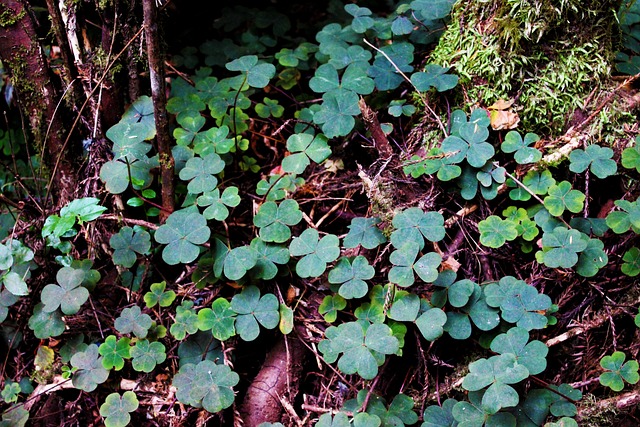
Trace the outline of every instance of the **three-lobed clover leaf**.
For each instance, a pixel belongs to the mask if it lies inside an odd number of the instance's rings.
[[[180,306],[176,307],[175,321],[170,328],[170,332],[176,340],[182,340],[189,334],[195,334],[198,330],[198,315],[193,308],[193,301],[184,300]]]
[[[61,335],[65,329],[65,322],[63,321],[61,312],[57,310],[50,312],[44,310],[44,303],[39,303],[34,307],[34,311],[28,322],[29,327],[33,332],[37,339],[45,339]]]
[[[211,334],[201,331],[199,331],[190,336],[180,344],[178,348],[179,366],[181,367],[189,363],[196,364],[204,360],[219,361],[224,360],[223,350],[219,341],[212,337]]]
[[[446,313],[439,308],[431,308],[420,315],[415,322],[419,330],[425,339],[429,341],[434,341],[442,335],[444,331],[444,327],[448,319]]]
[[[409,241],[391,254],[389,259],[393,266],[389,271],[388,277],[390,282],[402,287],[407,287],[412,285],[415,281],[414,270],[422,280],[428,283],[433,282],[438,277],[438,268],[442,262],[442,258],[438,253],[432,252],[426,253],[417,260],[416,259],[419,252],[419,244],[414,241]]]
[[[166,357],[165,346],[159,342],[150,342],[144,339],[136,342],[136,343],[130,350],[130,354],[132,358],[132,365],[135,371],[148,373],[152,372],[156,365],[160,364],[165,361]]]
[[[223,171],[225,164],[219,155],[215,153],[210,153],[203,157],[197,156],[190,158],[185,165],[180,171],[179,176],[182,180],[189,181],[187,188],[190,193],[199,194],[212,191],[216,188],[218,181],[215,175]]]
[[[161,225],[156,232],[154,237],[157,242],[163,244],[167,244],[162,253],[163,260],[170,265],[181,263],[187,264],[192,262],[198,257],[200,250],[198,246],[204,243],[209,239],[211,231],[207,225],[206,219],[199,213],[196,207],[192,206],[187,208],[175,211],[169,216],[165,224]]]
[[[77,371],[73,374],[72,381],[73,386],[86,392],[90,392],[96,389],[98,385],[104,383],[107,379],[109,375],[109,371],[103,365],[102,359],[99,355],[99,349],[97,345],[93,344],[87,347],[85,351],[77,353],[72,357],[70,363]]]
[[[373,249],[386,242],[386,238],[382,232],[377,226],[382,221],[376,217],[363,218],[359,217],[352,219],[351,223],[348,227],[349,231],[345,237],[343,243],[345,248],[354,248],[360,245],[367,249]]]
[[[543,313],[551,307],[552,303],[550,298],[545,294],[541,294],[532,286],[523,281],[510,276],[505,276],[497,283],[491,283],[485,286],[484,293],[486,296],[486,303],[492,307],[500,307],[502,318],[509,323],[515,323],[520,327],[528,331],[534,329],[542,329],[547,325],[548,319]]]
[[[551,268],[569,268],[575,265],[579,261],[578,253],[584,251],[587,247],[589,243],[589,237],[575,229],[567,229],[563,227],[557,227],[551,232],[547,232],[543,234],[542,241],[543,250],[542,255],[542,259],[545,265]]]
[[[429,90],[431,87],[435,87],[438,92],[442,92],[454,88],[458,83],[458,76],[453,74],[446,74],[449,70],[449,68],[444,68],[437,64],[428,64],[426,67],[424,72],[416,72],[411,75],[411,81],[418,91],[424,92]]]
[[[17,402],[19,394],[20,394],[21,390],[20,384],[17,382],[6,380],[4,387],[0,393],[0,397],[7,403],[12,403]]]
[[[505,136],[501,146],[502,151],[506,153],[510,153],[514,152],[514,158],[518,164],[529,164],[538,162],[542,158],[542,154],[538,149],[529,146],[539,140],[538,135],[531,133],[527,133],[523,139],[517,131],[510,131]]]
[[[44,305],[43,310],[47,312],[51,312],[55,311],[59,308],[65,314],[69,315],[77,313],[89,297],[89,292],[85,287],[81,286],[85,278],[85,272],[80,269],[75,269],[71,267],[64,267],[58,271],[56,278],[57,284],[50,284],[44,287],[41,294],[41,300]]]
[[[417,319],[420,308],[421,302],[418,295],[403,291],[397,290],[392,304],[387,313],[389,318],[399,321],[405,321],[412,322]]]
[[[548,188],[548,196],[544,198],[544,205],[551,215],[560,216],[566,210],[575,213],[579,213],[583,208],[586,195],[578,190],[571,189],[571,184],[567,181],[563,181]]]
[[[468,279],[464,279],[456,281],[456,274],[453,270],[447,269],[439,272],[437,279],[433,281],[433,285],[439,288],[444,288],[434,292],[431,299],[431,303],[438,307],[443,307],[447,300],[451,306],[458,308],[463,307],[468,303],[475,290],[475,283]]]
[[[599,178],[603,179],[609,176],[615,175],[617,171],[617,164],[612,158],[614,153],[612,149],[608,147],[603,147],[593,144],[587,146],[584,150],[580,149],[573,150],[570,155],[570,163],[569,170],[575,173],[582,173],[588,168],[595,175]]]
[[[622,210],[616,211],[611,211],[606,218],[606,225],[610,227],[616,234],[621,234],[627,231],[631,228],[637,234],[640,230],[640,205],[638,201],[630,202],[626,200],[617,200],[613,203]]]
[[[102,360],[102,364],[104,368],[109,370],[113,368],[117,371],[121,370],[124,366],[124,360],[130,358],[130,338],[126,337],[118,339],[113,335],[109,335],[99,347],[99,354],[103,356]]]
[[[148,253],[151,247],[150,236],[148,232],[143,229],[135,229],[124,225],[116,234],[111,235],[109,243],[114,252],[112,256],[114,264],[122,266],[126,268],[131,268],[134,264],[137,258],[136,254],[144,255]]]
[[[640,274],[640,249],[636,247],[633,247],[624,253],[623,258],[623,263],[621,266],[621,270],[626,276],[634,277]]]
[[[191,364],[183,365],[173,379],[173,384],[177,389],[176,396],[180,402],[196,407],[202,407],[213,414],[232,405],[234,401],[235,396],[232,388],[239,382],[239,376],[226,365],[221,365],[209,360],[200,361],[197,365]]]
[[[328,278],[329,283],[340,285],[338,293],[346,299],[360,298],[366,295],[368,291],[368,286],[365,280],[371,279],[375,274],[375,270],[369,263],[365,257],[360,255],[356,257],[351,261],[346,258],[341,258],[329,273]]]
[[[105,427],[124,427],[128,425],[130,421],[130,413],[135,411],[138,408],[139,404],[136,394],[132,391],[125,391],[121,397],[119,393],[113,393],[109,394],[99,409],[100,414],[104,419]]]
[[[345,11],[353,17],[351,25],[352,29],[357,33],[363,33],[365,32],[374,25],[374,20],[371,16],[372,13],[370,9],[365,7],[361,7],[355,4],[348,4],[344,6]]]
[[[601,384],[608,387],[617,392],[622,390],[624,387],[624,382],[631,384],[636,384],[640,380],[640,376],[638,373],[639,365],[636,360],[630,360],[625,362],[626,354],[620,351],[616,351],[611,355],[604,356],[600,362],[600,366],[606,371],[600,375],[599,380]]]
[[[327,323],[333,323],[337,318],[337,312],[346,308],[347,302],[342,296],[338,295],[328,295],[324,297],[322,302],[318,308],[318,312],[322,315]]]
[[[455,403],[451,412],[455,421],[452,425],[473,426],[501,426],[516,427],[516,420],[514,415],[508,412],[494,412],[493,408],[483,405],[484,399],[486,393],[485,389],[480,391],[473,391],[468,393],[469,402],[463,401]]]
[[[548,353],[548,347],[543,343],[536,340],[529,342],[529,334],[528,330],[520,327],[513,327],[505,333],[496,336],[491,343],[490,349],[499,354],[511,353],[515,355],[518,363],[524,365],[528,370],[530,375],[536,375],[544,371],[547,365],[546,357]]]
[[[252,341],[258,337],[260,329],[259,324],[268,329],[273,329],[279,325],[279,304],[277,298],[272,294],[266,294],[261,297],[259,289],[252,285],[244,288],[241,293],[235,295],[232,299],[230,307],[237,315],[235,322],[235,327],[237,332],[242,339],[246,341]]]
[[[487,247],[498,248],[505,244],[508,241],[515,240],[518,236],[517,224],[512,221],[507,219],[503,220],[499,216],[491,215],[478,223],[478,229],[480,233],[480,243]]]
[[[303,257],[296,263],[296,272],[300,278],[317,277],[323,274],[326,269],[326,264],[337,259],[340,255],[339,240],[337,236],[330,234],[324,236],[320,239],[318,231],[312,228],[308,228],[299,236],[292,239],[289,249],[292,256],[299,256]]]
[[[530,375],[528,369],[523,365],[518,363],[516,356],[512,352],[499,355],[486,359],[480,359],[469,364],[469,372],[465,377],[462,384],[463,388],[470,391],[478,391],[488,387],[485,392],[482,398],[482,409],[490,414],[495,414],[501,409],[507,407],[513,407],[517,405],[519,401],[519,396],[517,392],[510,384],[515,384],[525,379]]]
[[[306,133],[298,133],[290,136],[287,140],[287,149],[291,154],[284,158],[282,162],[282,168],[286,173],[298,174],[302,174],[312,159],[316,163],[320,164],[331,155],[331,149],[327,142],[327,137],[321,134],[313,135]]]
[[[365,411],[360,414],[367,414],[369,418],[362,418],[360,425],[358,418],[353,419],[354,425],[369,426],[393,426],[402,427],[415,424],[418,420],[418,416],[413,410],[415,403],[411,397],[401,393],[396,395],[392,401],[388,406],[386,400],[367,390],[360,390],[355,399],[351,399],[345,402],[342,409],[356,414],[363,406]]]
[[[621,162],[622,166],[628,169],[635,169],[640,173],[640,137],[636,137],[634,145],[630,147],[626,148],[622,151]]]
[[[470,338],[472,331],[472,322],[476,327],[482,331],[489,331],[500,325],[500,316],[497,309],[488,305],[482,288],[477,284],[472,282],[474,289],[467,304],[456,311],[451,310],[446,312],[447,320],[443,328],[452,338],[460,340]]]
[[[398,69],[405,73],[412,72],[414,68],[411,64],[414,58],[414,44],[407,42],[393,42],[395,43],[383,45],[380,50],[388,56],[386,57],[378,52],[368,72],[369,76],[373,78],[375,82],[375,87],[380,91],[384,91],[396,89],[405,79],[398,73]]]
[[[176,297],[176,293],[173,290],[165,291],[166,287],[166,281],[151,284],[150,289],[151,290],[144,295],[144,300],[147,308],[153,308],[156,304],[162,307],[168,307],[172,304]]]
[[[273,279],[278,272],[278,265],[282,265],[288,263],[290,256],[288,249],[284,246],[265,242],[259,238],[255,238],[251,241],[250,245],[257,257],[255,264],[249,272],[250,276],[253,278],[268,280]]]
[[[229,62],[225,65],[228,70],[233,71],[239,71],[243,73],[245,82],[250,86],[256,88],[263,88],[268,85],[270,79],[274,77],[276,70],[274,65],[260,61],[256,55],[246,55]]]
[[[608,257],[604,249],[604,243],[598,239],[593,239],[589,238],[586,247],[579,255],[578,262],[576,265],[576,272],[583,277],[593,277],[598,273],[599,269],[608,264]]]
[[[141,339],[146,337],[150,328],[151,328],[153,322],[150,316],[141,312],[141,308],[135,304],[134,306],[123,309],[119,317],[115,319],[114,326],[119,333],[126,334],[133,332],[136,337]]]
[[[445,237],[444,218],[439,212],[425,212],[417,206],[403,210],[394,216],[392,223],[395,228],[391,235],[391,242],[394,247],[399,248],[403,246],[406,242],[413,242],[418,244],[421,251],[424,247],[424,239],[433,242],[441,241]]]
[[[432,405],[425,408],[423,415],[423,422],[420,427],[450,427],[454,425],[456,421],[452,413],[453,407],[458,401],[452,398],[449,398],[442,402],[442,406]]]
[[[254,249],[254,248],[248,245],[241,246],[231,249],[227,254],[224,260],[223,269],[224,275],[231,280],[238,280],[245,276],[248,271],[256,265],[258,257],[258,253]]]
[[[296,200],[290,199],[286,199],[279,204],[273,201],[266,201],[260,208],[254,217],[253,222],[255,226],[259,228],[259,234],[261,239],[266,242],[282,243],[288,240],[291,236],[291,231],[289,227],[298,224],[302,218],[302,213]]]
[[[378,366],[384,362],[384,357],[380,358],[378,355],[394,354],[399,348],[398,340],[392,333],[391,329],[386,324],[380,323],[371,324],[357,321],[344,323],[337,327],[331,326],[325,331],[326,339],[320,342],[319,349],[323,352],[330,363],[336,360],[339,354],[343,353],[338,362],[338,367],[344,374],[352,374],[357,373],[364,379],[372,379],[378,374]]]
[[[240,196],[238,194],[238,188],[233,186],[227,187],[220,195],[220,190],[217,188],[210,192],[206,192],[197,198],[197,202],[198,206],[203,207],[207,206],[203,213],[203,215],[207,220],[214,219],[218,221],[225,221],[229,215],[229,211],[227,207],[234,207],[238,206],[241,200]]]
[[[314,122],[322,126],[322,131],[326,137],[332,138],[349,134],[355,125],[355,121],[354,116],[360,114],[360,110],[358,106],[359,96],[355,92],[348,90],[340,90],[326,93],[323,97],[323,102],[320,107],[320,110],[315,113],[313,117]]]
[[[489,133],[488,128],[473,122],[461,124],[458,129],[458,135],[450,135],[441,143],[441,148],[444,152],[451,153],[456,153],[451,156],[450,161],[454,163],[461,162],[465,157],[469,165],[478,168],[482,167],[495,155],[495,149],[487,140]]]

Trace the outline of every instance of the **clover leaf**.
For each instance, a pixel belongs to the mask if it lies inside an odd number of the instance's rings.
[[[320,107],[320,110],[314,114],[313,121],[317,124],[322,125],[322,130],[326,137],[331,138],[347,135],[353,128],[355,124],[354,116],[361,114],[358,105],[359,96],[354,92],[349,90],[340,90],[327,93],[323,96],[323,102]]]
[[[128,359],[131,357],[130,352],[130,338],[126,337],[118,339],[113,335],[109,335],[99,347],[99,354],[103,356],[102,360],[102,364],[104,368],[109,370],[113,368],[117,371],[124,367],[124,359]]]
[[[359,306],[354,312],[354,314],[358,320],[364,321],[370,323],[383,323],[386,317],[383,305],[377,303],[372,301],[371,303],[364,303]]]
[[[238,188],[233,186],[225,188],[221,196],[219,188],[217,188],[210,192],[206,192],[198,197],[197,204],[202,207],[207,206],[203,213],[203,215],[207,220],[214,219],[218,221],[225,221],[229,215],[229,211],[227,207],[234,207],[238,206],[241,200],[238,194]]]
[[[442,308],[447,300],[448,300],[451,306],[459,308],[465,306],[469,301],[475,290],[475,283],[470,280],[466,279],[456,281],[456,273],[452,270],[448,269],[440,272],[437,278],[433,283],[434,286],[445,289],[434,292],[431,300],[432,304]]]
[[[498,248],[505,244],[508,241],[514,240],[518,235],[517,225],[513,221],[506,219],[504,220],[495,215],[491,215],[478,223],[478,229],[480,233],[480,243],[487,247]]]
[[[176,307],[175,321],[170,328],[170,332],[176,340],[183,340],[187,334],[195,334],[198,330],[198,316],[193,309],[193,301],[184,300],[180,306]]]
[[[479,329],[483,331],[490,331],[500,324],[500,319],[498,310],[488,305],[482,288],[477,284],[472,282],[474,289],[467,304],[459,309],[461,311],[447,311],[447,320],[443,328],[452,338],[460,340],[470,338],[472,330],[471,321]]]
[[[475,123],[465,123],[460,125],[458,132],[460,136],[451,135],[443,140],[441,147],[444,152],[456,152],[450,159],[451,162],[460,161],[465,158],[471,167],[482,168],[486,163],[495,153],[494,147],[486,141],[489,135],[488,129]]]
[[[441,256],[434,252],[429,252],[416,261],[419,250],[419,244],[409,240],[404,246],[392,252],[389,259],[393,266],[389,271],[389,281],[403,287],[411,286],[415,282],[414,271],[425,283],[433,282],[437,277],[438,273],[437,269],[442,261]]]
[[[640,137],[636,137],[634,145],[628,148],[625,148],[622,152],[621,158],[621,162],[624,167],[628,169],[635,169],[640,173]]]
[[[330,362],[335,361],[339,353],[343,353],[338,362],[338,367],[343,373],[350,374],[358,373],[362,378],[370,380],[377,376],[378,366],[385,362],[383,357],[381,361],[376,355],[394,354],[399,348],[398,338],[394,337],[390,328],[382,323],[371,324],[357,321],[344,323],[337,327],[331,326],[325,331],[327,339],[320,342],[319,347],[320,351],[329,356]]]
[[[511,353],[515,355],[518,363],[525,366],[531,375],[536,375],[544,371],[547,365],[546,358],[548,351],[548,347],[543,343],[536,340],[529,342],[529,333],[526,329],[519,327],[512,327],[505,333],[496,336],[491,343],[491,350],[499,354]]]
[[[181,179],[190,182],[187,186],[188,192],[196,194],[205,193],[214,190],[218,183],[218,181],[215,175],[221,172],[224,168],[225,164],[218,154],[214,153],[210,153],[203,157],[197,156],[193,157],[187,161],[185,165],[179,173]]]
[[[124,427],[128,425],[130,421],[130,412],[134,412],[138,408],[139,404],[136,394],[132,391],[125,391],[121,397],[119,393],[113,393],[109,394],[99,409],[100,415],[105,418],[104,422],[106,427]]]
[[[606,218],[606,224],[617,234],[621,234],[629,230],[630,228],[636,232],[640,231],[640,206],[637,201],[631,202],[624,200],[617,200],[613,203],[622,210],[618,211],[611,211]]]
[[[582,173],[588,168],[595,175],[599,178],[603,179],[609,176],[615,175],[617,171],[617,163],[612,159],[613,151],[610,147],[603,147],[593,144],[587,146],[585,150],[579,149],[573,150],[570,155],[570,164],[569,169],[575,173]]]
[[[500,307],[503,319],[510,323],[515,323],[520,327],[528,331],[534,329],[543,329],[547,324],[547,318],[543,313],[551,307],[551,300],[547,295],[539,293],[534,287],[529,285],[525,282],[517,279],[511,276],[505,276],[497,283],[491,283],[485,286],[484,290],[487,304],[492,307]]]
[[[319,164],[328,158],[331,154],[331,150],[327,142],[327,137],[321,134],[315,136],[307,133],[298,133],[290,136],[287,140],[287,149],[291,154],[283,159],[282,164],[282,169],[288,173],[301,174],[310,163],[310,159]]]
[[[166,358],[165,347],[161,342],[150,342],[145,339],[136,342],[136,343],[130,350],[130,354],[132,358],[132,365],[135,371],[148,373],[152,372],[155,366],[165,361]]]
[[[261,239],[266,242],[270,242],[281,243],[287,241],[291,236],[290,226],[298,224],[302,218],[302,213],[297,202],[292,199],[286,199],[278,205],[273,201],[266,201],[260,208],[254,217],[253,221],[254,225],[260,229],[259,234]]]
[[[343,412],[339,412],[334,415],[330,412],[329,413],[325,413],[320,416],[317,423],[316,423],[315,427],[351,427],[348,416]]]
[[[626,354],[620,351],[616,351],[611,355],[604,356],[600,362],[600,366],[606,371],[600,375],[599,380],[601,384],[608,387],[617,392],[622,390],[624,387],[624,382],[631,384],[636,384],[640,380],[640,376],[638,373],[639,365],[637,361],[633,360],[625,362]]]
[[[485,390],[473,392],[468,393],[469,402],[464,401],[458,402],[452,407],[452,414],[457,424],[465,426],[495,426],[516,427],[516,421],[515,416],[508,412],[501,412],[493,413],[493,408],[488,408],[483,405],[484,400]]]
[[[279,320],[279,304],[277,298],[272,294],[266,294],[261,297],[259,289],[255,286],[248,286],[243,289],[241,293],[235,295],[232,299],[230,309],[237,313],[237,317],[235,321],[235,328],[242,339],[246,341],[252,341],[258,337],[260,329],[259,324],[268,329],[273,329],[278,326]]]
[[[190,111],[187,113],[178,114],[177,120],[181,127],[176,127],[173,132],[173,135],[176,140],[176,143],[180,146],[188,146],[192,143],[200,143],[204,138],[204,132],[200,132],[206,121],[204,117],[194,111]]]
[[[179,366],[181,367],[189,363],[196,364],[203,360],[219,361],[224,359],[223,350],[219,341],[213,338],[210,333],[199,331],[190,336],[180,344],[178,348]]]
[[[458,83],[458,75],[446,74],[449,68],[444,68],[437,64],[428,64],[426,67],[424,72],[416,72],[411,75],[411,81],[418,91],[424,92],[429,90],[431,87],[435,87],[438,92],[442,92],[454,88]]]
[[[444,326],[447,321],[447,314],[439,308],[431,308],[420,315],[415,322],[419,330],[425,339],[429,341],[434,341],[442,335],[444,331]]]
[[[223,268],[224,274],[229,280],[238,280],[245,276],[246,272],[256,265],[258,254],[251,246],[247,245],[234,248],[228,252],[224,260]]]
[[[423,422],[420,427],[450,427],[455,425],[456,421],[453,416],[452,411],[454,406],[457,402],[457,400],[450,398],[444,401],[441,406],[433,405],[426,407],[423,414]]]
[[[329,323],[333,323],[337,318],[337,312],[345,308],[346,308],[347,302],[342,296],[338,295],[329,295],[325,296],[322,302],[318,308],[318,312],[324,317],[325,321]]]
[[[637,247],[633,247],[626,251],[622,258],[624,263],[621,266],[621,271],[628,276],[633,277],[637,276],[640,272],[640,251]]]
[[[394,216],[392,223],[395,228],[391,235],[391,242],[394,247],[399,248],[407,242],[414,242],[418,244],[421,251],[424,247],[424,242],[423,238],[434,243],[441,240],[445,237],[444,218],[439,212],[425,212],[417,206],[403,210]]]
[[[537,142],[539,139],[538,135],[531,133],[527,133],[523,139],[517,131],[510,131],[505,136],[501,146],[502,152],[509,153],[515,152],[514,158],[518,164],[529,164],[538,162],[542,157],[542,153],[537,149],[533,147],[529,147],[531,144]]]
[[[415,403],[411,397],[401,393],[396,395],[391,403],[387,405],[386,400],[367,390],[360,390],[355,399],[351,399],[345,402],[342,409],[356,414],[363,406],[365,412],[360,413],[370,416],[368,419],[362,418],[363,426],[367,426],[371,425],[387,427],[395,426],[402,427],[415,424],[418,419],[417,414],[413,410]],[[358,420],[354,418],[355,425],[358,425]],[[373,424],[364,424],[365,422]]]
[[[216,413],[232,405],[235,397],[232,387],[236,385],[239,381],[239,377],[237,373],[233,372],[228,366],[217,364],[209,360],[200,361],[197,365],[191,364],[183,365],[173,379],[173,384],[177,389],[176,396],[180,402],[196,407],[202,407],[212,413]]]
[[[552,216],[561,216],[565,209],[571,212],[576,213],[580,212],[583,208],[586,196],[578,190],[571,189],[571,184],[567,181],[563,181],[558,184],[550,186],[548,190],[548,196],[544,198],[544,205]]]
[[[575,265],[578,261],[578,252],[584,251],[588,245],[589,238],[578,230],[561,227],[556,227],[553,231],[544,233],[542,239],[543,252],[542,257],[545,265],[551,268],[569,268]]]
[[[246,83],[250,86],[256,88],[263,88],[268,85],[270,79],[274,77],[276,70],[274,65],[259,61],[257,55],[246,55],[227,63],[225,66],[229,71],[239,71],[244,74]]]
[[[123,309],[119,317],[115,319],[114,326],[119,333],[126,334],[133,332],[136,337],[141,338],[146,338],[148,331],[151,327],[153,322],[150,316],[142,313],[140,307],[136,305]]]
[[[167,244],[163,250],[162,255],[164,261],[171,266],[180,263],[188,264],[192,262],[198,257],[200,250],[198,246],[204,243],[209,239],[211,231],[207,225],[206,220],[198,211],[196,207],[192,206],[187,208],[175,211],[170,215],[165,223],[159,227],[154,236],[157,242],[163,244]]]
[[[126,268],[131,268],[134,264],[137,258],[136,253],[143,255],[147,254],[151,247],[150,236],[148,232],[142,229],[135,229],[124,225],[116,234],[111,236],[109,243],[114,252],[112,256],[114,264],[122,266]]]
[[[445,18],[450,13],[452,6],[455,2],[455,0],[413,0],[411,3],[411,8],[415,10],[425,21],[433,21]]]
[[[44,287],[41,294],[41,299],[44,305],[43,310],[48,312],[52,312],[60,308],[63,313],[69,315],[77,313],[89,297],[89,293],[87,289],[81,285],[85,277],[84,271],[70,267],[64,267],[58,271],[56,278],[57,284],[50,284]]]
[[[235,313],[231,308],[230,302],[223,298],[217,298],[212,304],[211,308],[204,308],[199,311],[197,315],[197,327],[202,331],[210,331],[215,338],[223,342],[236,334],[235,325]]]
[[[0,397],[7,403],[12,403],[17,402],[19,394],[21,391],[20,385],[18,382],[14,382],[9,380],[5,380],[5,385],[0,394]]]
[[[469,373],[465,377],[462,384],[463,388],[470,391],[476,391],[481,390],[488,386],[482,398],[482,409],[490,414],[494,414],[504,407],[513,407],[517,405],[519,401],[519,396],[517,392],[510,384],[514,384],[526,379],[529,375],[527,368],[523,365],[518,363],[516,356],[512,352],[499,355],[486,359],[480,359],[469,364]]]
[[[396,89],[404,80],[402,76],[397,72],[397,68],[406,74],[414,70],[412,64],[414,57],[414,44],[406,42],[396,42],[391,44],[387,44],[381,47],[381,51],[385,53],[391,60],[378,52],[367,74],[375,80],[375,86],[378,91],[384,91]]]
[[[366,295],[368,291],[368,284],[364,281],[373,278],[375,270],[369,263],[365,257],[360,255],[355,258],[351,261],[346,258],[341,258],[329,273],[328,278],[329,283],[340,285],[338,293],[346,299],[360,298]]]
[[[386,238],[382,232],[377,226],[382,221],[376,217],[369,217],[367,218],[353,218],[350,225],[348,226],[349,232],[345,237],[343,243],[345,248],[354,248],[360,245],[367,249],[373,249],[381,244],[386,242]]]
[[[365,32],[374,25],[374,21],[371,17],[372,11],[365,7],[360,7],[355,4],[348,4],[344,6],[346,12],[353,16],[353,19],[351,25],[353,30],[357,33],[363,33]]]
[[[583,277],[592,277],[603,267],[608,264],[608,257],[604,249],[604,243],[598,239],[588,239],[587,246],[579,255],[578,262],[576,265],[576,272]]]
[[[167,307],[171,305],[175,299],[176,295],[174,291],[165,291],[166,287],[166,281],[151,284],[150,289],[151,290],[144,295],[144,300],[147,308],[152,308],[157,304],[161,307]]]
[[[326,269],[326,264],[337,259],[340,254],[339,241],[338,237],[332,234],[326,235],[320,239],[318,231],[312,228],[308,228],[299,236],[294,238],[290,244],[289,249],[292,256],[303,256],[296,264],[296,272],[300,278],[317,277],[323,274]]]
[[[90,392],[96,389],[98,385],[105,382],[109,375],[109,370],[105,369],[103,365],[102,359],[99,355],[99,349],[97,345],[93,344],[88,346],[86,350],[75,354],[71,359],[70,364],[78,370],[73,374],[72,381],[73,386],[86,392]]]
[[[28,322],[29,327],[33,332],[37,339],[45,339],[61,335],[65,329],[65,324],[62,318],[61,312],[57,310],[50,312],[44,310],[44,303],[39,303],[34,307],[34,311]]]

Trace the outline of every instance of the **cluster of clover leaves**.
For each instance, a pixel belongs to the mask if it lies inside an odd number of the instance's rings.
[[[178,342],[179,370],[172,380],[179,402],[215,413],[231,406],[239,376],[231,368],[221,343],[233,339],[254,341],[264,328],[292,332],[295,312],[277,294],[266,292],[269,282],[290,271],[302,279],[326,278],[331,290],[318,309],[328,325],[318,348],[327,363],[335,364],[340,372],[373,380],[388,357],[402,357],[405,334],[413,327],[430,343],[445,335],[461,341],[478,335],[491,355],[471,362],[461,384],[467,398],[429,406],[422,413],[423,426],[543,425],[551,415],[556,421],[546,425],[573,425],[581,392],[566,384],[541,388],[528,387],[528,379],[546,370],[548,347],[531,336],[555,322],[552,300],[522,280],[509,276],[491,283],[476,283],[447,267],[433,245],[446,237],[445,219],[440,212],[413,207],[397,211],[388,224],[375,216],[353,218],[344,237],[304,227],[304,213],[294,197],[310,164],[323,164],[332,154],[331,139],[349,135],[354,129],[360,98],[375,93],[392,92],[408,81],[418,92],[444,92],[457,86],[457,78],[435,63],[415,71],[414,48],[435,42],[454,0],[416,0],[401,5],[391,14],[378,18],[367,8],[348,3],[343,9],[352,17],[349,25],[327,24],[316,36],[317,43],[307,42],[269,54],[269,50],[286,29],[278,18],[265,20],[274,33],[260,37],[248,33],[240,46],[227,39],[185,49],[175,62],[192,69],[204,58],[206,66],[195,70],[190,80],[174,79],[167,109],[175,118],[173,154],[180,206],[157,229],[123,226],[109,239],[113,262],[119,269],[122,283],[134,291],[144,290],[144,307],[135,304],[123,309],[100,343],[78,333],[64,342],[56,359],[54,349],[41,345],[35,360],[38,372],[51,372],[62,363],[62,374],[77,388],[90,393],[129,363],[136,372],[151,373],[167,359],[167,342]],[[571,268],[584,277],[594,276],[608,261],[600,237],[609,229],[618,234],[640,231],[640,205],[622,199],[605,219],[565,216],[583,211],[585,195],[568,181],[557,182],[548,168],[532,168],[519,180],[506,170],[512,159],[520,166],[540,164],[543,154],[533,146],[539,136],[509,131],[499,145],[493,142],[487,111],[478,108],[468,115],[462,109],[451,112],[445,139],[424,156],[407,159],[404,171],[409,176],[435,175],[443,185],[452,185],[464,200],[493,200],[504,187],[515,204],[479,222],[480,244],[492,249],[517,240],[525,253],[535,250],[534,240],[541,239],[534,259],[550,268]],[[42,234],[50,248],[60,251],[56,282],[45,286],[28,325],[38,339],[58,337],[65,332],[67,318],[84,309],[101,277],[91,261],[72,259],[72,239],[86,222],[95,220],[106,210],[96,198],[77,199],[47,219]],[[247,139],[252,110],[262,119],[282,119],[286,108],[264,90],[269,85],[288,91],[300,85],[303,71],[315,70],[307,85],[322,101],[294,111],[295,129],[286,139],[287,154],[278,170],[258,181],[255,192],[261,201],[251,221],[256,233],[250,242],[236,242],[225,231],[224,223],[247,196],[224,178],[235,165],[247,173],[261,169]],[[151,98],[141,96],[105,135],[113,142],[113,158],[102,166],[100,177],[109,193],[126,196],[126,204],[154,219],[159,213],[154,172],[160,162],[151,142],[156,132]],[[338,413],[319,416],[316,426],[400,426],[418,423],[414,399],[401,393],[390,401],[362,389],[355,399],[346,401]],[[201,289],[219,281],[237,282],[242,288],[230,299],[219,297],[206,307],[186,297],[181,302],[165,282],[144,284],[145,260],[157,253],[167,265],[197,264],[191,280]],[[20,296],[27,295],[33,252],[14,239],[0,246],[0,321]],[[571,152],[569,170],[603,179],[618,172],[610,148],[591,145]],[[602,359],[602,383],[617,391],[638,381],[638,364],[618,352]],[[110,393],[99,409],[107,426],[126,426],[139,404],[135,392]],[[640,140],[622,153],[622,167],[640,172]],[[633,247],[624,256],[623,273],[634,276],[640,273],[640,249]],[[388,114],[393,117],[412,116],[417,108],[399,99],[388,101]],[[1,398],[14,403],[30,385],[6,380]],[[29,414],[19,407],[3,415],[1,425],[24,425]],[[369,254],[386,245],[388,256],[373,266]],[[417,283],[432,289],[430,299],[411,291]],[[367,47],[364,38],[383,41],[373,54]],[[224,67],[229,77],[215,78],[214,67]],[[171,325],[163,324],[162,310],[171,312]],[[346,249],[360,249],[357,256],[343,256]],[[348,308],[354,312],[349,322],[341,314]]]

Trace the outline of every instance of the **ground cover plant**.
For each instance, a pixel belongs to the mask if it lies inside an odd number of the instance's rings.
[[[43,113],[32,110],[39,89],[24,79],[34,72],[20,49],[1,49],[7,118],[2,144],[2,241],[0,245],[0,426],[48,425],[443,426],[557,426],[637,424],[640,290],[634,280],[640,272],[638,184],[640,140],[637,124],[637,29],[640,7],[635,1],[576,1],[550,2],[444,0],[354,3],[331,1],[326,5],[226,5],[213,17],[196,17],[180,3],[133,2],[125,26],[110,30],[121,18],[118,2],[70,5],[63,15],[103,22],[85,33],[85,46],[76,45],[55,3],[48,5],[51,29],[43,62],[60,67],[48,85],[66,83],[65,99],[52,112],[50,128],[42,133]],[[3,1],[0,28],[16,39],[44,17]],[[75,118],[71,125],[59,123],[63,113]],[[199,25],[178,26],[180,16]]]

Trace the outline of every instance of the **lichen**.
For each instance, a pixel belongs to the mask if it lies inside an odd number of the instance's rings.
[[[574,0],[532,2],[521,0],[494,0],[487,2],[461,0],[454,7],[450,23],[429,61],[445,66],[451,66],[460,77],[460,93],[467,106],[477,105],[486,107],[499,99],[515,98],[523,129],[542,134],[556,136],[562,133],[573,112],[584,108],[584,101],[594,89],[608,87],[615,47],[612,28],[616,28],[614,12],[615,7],[612,1]]]

